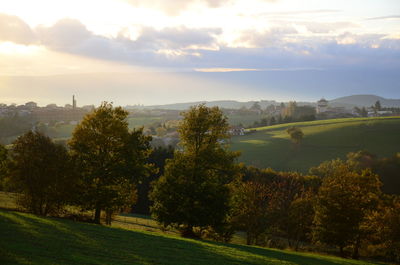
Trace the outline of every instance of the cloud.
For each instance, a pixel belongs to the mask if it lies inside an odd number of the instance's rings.
[[[343,11],[342,10],[334,9],[317,9],[313,10],[302,10],[296,11],[276,12],[265,12],[257,14],[254,15],[261,16],[289,16],[291,17],[297,15],[324,14],[338,13]]]
[[[173,16],[181,14],[180,12],[188,8],[193,4],[199,3],[208,6],[206,7],[216,8],[224,5],[228,3],[232,2],[232,0],[167,0],[169,1],[163,0],[122,0],[136,7],[146,7],[158,9],[163,11],[169,15]]]
[[[220,73],[233,72],[237,72],[254,71],[261,71],[261,69],[241,68],[197,68],[193,70],[197,72],[213,73],[217,73],[216,72]]]
[[[163,11],[169,15],[174,16],[179,15],[183,10],[188,9],[191,5],[198,4],[202,5],[209,8],[217,8],[231,4],[235,3],[238,0],[120,0],[130,4],[136,7],[145,7],[158,9]],[[280,0],[260,0],[266,2],[276,2]]]
[[[139,35],[137,39],[132,39],[126,35],[123,29],[115,38],[97,35],[87,29],[79,20],[65,19],[59,21],[51,27],[40,27],[36,28],[36,33],[41,44],[52,50],[101,59],[124,62],[124,63],[148,65],[155,64],[168,65],[175,61],[183,61],[187,59],[181,57],[196,57],[200,56],[198,50],[209,49],[214,49],[217,42],[216,37],[222,33],[222,29],[214,28],[191,29],[183,26],[174,28],[166,28],[159,30],[148,27],[142,27]]]
[[[284,27],[275,27],[263,32],[256,32],[252,30],[244,31],[241,35],[237,41],[238,45],[243,44],[246,46],[255,47],[278,47],[285,44],[285,38],[289,36],[298,32],[294,27],[290,26],[286,26]]]
[[[348,32],[337,34],[333,32],[339,28],[345,28],[351,25],[344,22],[320,25],[315,25],[314,32],[329,32],[329,35],[308,34],[304,35],[300,34],[294,25],[278,26],[262,32],[252,30],[244,31],[236,40],[235,45],[226,44],[218,39],[224,34],[220,28],[188,28],[183,26],[158,29],[147,27],[141,27],[137,38],[133,39],[123,30],[115,37],[107,37],[95,34],[87,29],[80,21],[71,19],[63,19],[49,27],[40,26],[32,30],[21,20],[16,17],[8,16],[2,16],[3,21],[14,21],[19,33],[15,35],[5,34],[0,35],[4,39],[18,43],[34,43],[42,45],[50,50],[76,55],[131,65],[188,69],[208,69],[226,71],[239,68],[239,72],[249,69],[318,69],[351,67],[368,68],[400,68],[400,39],[390,38],[383,34],[355,34]],[[9,32],[10,26],[6,26],[2,23],[0,28],[2,32]],[[30,37],[26,39],[21,35],[22,31],[30,33]]]
[[[10,41],[15,43],[28,45],[29,44],[33,44],[35,41],[35,35],[29,26],[22,20],[16,16],[4,14],[0,14],[0,41]]]
[[[390,16],[384,16],[376,17],[368,18],[365,20],[387,20],[396,19],[400,19],[400,15],[392,15]]]
[[[80,21],[72,19],[62,19],[55,24],[51,27],[46,27],[40,26],[36,28],[36,32],[42,44],[53,49],[58,50],[73,50],[94,36]]]
[[[329,33],[334,32],[340,30],[354,28],[359,26],[354,23],[350,22],[333,22],[329,23],[309,22],[299,22],[295,24],[304,25],[310,32],[319,34],[322,33]]]
[[[134,41],[128,40],[128,42],[136,48],[143,48],[156,50],[161,49],[183,49],[193,47],[205,47],[212,46],[216,41],[216,36],[221,34],[222,30],[218,28],[213,28],[191,29],[181,26],[182,27],[171,28],[167,28],[160,30],[156,30],[152,28],[148,27],[143,27],[138,38]],[[119,39],[124,39],[120,33]]]

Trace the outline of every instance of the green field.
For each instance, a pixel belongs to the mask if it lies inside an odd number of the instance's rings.
[[[266,264],[287,265],[291,264],[314,265],[361,264],[365,265],[378,263],[351,260],[328,256],[305,253],[300,253],[239,245],[187,239],[180,238],[176,236],[151,232],[113,228],[61,219],[39,217],[29,214],[0,210],[0,264],[38,264],[42,265],[59,264],[108,264],[208,264]]]
[[[337,119],[283,124],[258,128],[254,132],[244,136],[237,136],[232,138],[231,149],[241,151],[240,161],[249,165],[253,165],[259,167],[270,167],[276,170],[294,170],[303,172],[307,172],[310,167],[315,166],[324,161],[339,158],[345,158],[347,153],[362,150],[366,150],[375,154],[381,157],[393,156],[396,152],[400,152],[400,117],[381,117],[377,118],[359,118]],[[290,140],[286,130],[289,126],[296,126],[301,128],[304,133],[304,138],[302,142],[299,146],[295,146]]]

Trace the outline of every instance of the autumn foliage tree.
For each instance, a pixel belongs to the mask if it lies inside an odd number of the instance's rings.
[[[132,205],[136,198],[135,185],[139,179],[146,175],[149,167],[146,163],[150,148],[149,142],[151,137],[144,136],[141,129],[129,131],[127,119],[128,112],[119,107],[113,107],[112,104],[104,102],[91,113],[87,115],[81,123],[77,125],[73,133],[72,139],[69,143],[72,156],[80,169],[81,185],[81,189],[78,203],[88,209],[94,209],[95,213],[94,222],[100,223],[101,210],[106,210],[107,216],[106,221],[107,225],[111,223],[111,212],[119,208]]]
[[[50,138],[38,132],[30,131],[19,137],[13,144],[13,148],[11,154],[12,161],[9,165],[9,184],[13,190],[21,194],[18,200],[19,204],[35,214],[44,215],[58,213],[70,200],[75,188],[75,181],[70,158],[65,147],[54,143]]]
[[[0,190],[3,190],[5,185],[7,168],[8,156],[8,152],[6,148],[2,145],[0,143]]]
[[[344,247],[351,246],[353,249],[353,258],[358,258],[361,244],[363,240],[367,235],[366,224],[369,216],[378,206],[381,196],[381,183],[378,176],[369,170],[356,171],[348,164],[339,160],[330,162],[326,162],[318,169],[313,172],[325,172],[322,184],[319,190],[315,208],[315,215],[314,222],[315,226],[314,235],[314,239],[321,242],[338,246],[342,255]]]
[[[369,242],[368,251],[371,256],[384,258],[385,260],[400,263],[400,197],[396,196],[387,196],[384,201],[377,210],[372,213],[369,217],[367,227],[369,230]]]
[[[290,137],[293,142],[297,145],[301,142],[304,136],[304,134],[302,130],[300,128],[296,127],[291,127],[286,130]]]
[[[266,234],[268,228],[269,216],[268,207],[269,209],[270,196],[268,184],[264,182],[252,180],[247,182],[242,182],[237,185],[234,190],[233,202],[232,221],[236,229],[239,229],[246,232],[246,244],[250,245],[253,244],[258,244],[265,239],[261,238]]]
[[[188,112],[183,113],[184,118],[179,127],[180,141],[178,150],[174,153],[174,158],[167,161],[164,175],[154,184],[151,199],[155,202],[151,210],[153,215],[162,225],[179,228],[184,236],[195,237],[194,229],[196,227],[202,230],[210,227],[217,232],[222,232],[224,227],[229,209],[230,193],[229,185],[236,176],[236,169],[235,160],[237,154],[228,150],[223,141],[229,137],[227,119],[223,115],[221,110],[217,107],[209,108],[203,105],[199,105],[191,108]]]
[[[273,237],[287,238],[289,247],[297,249],[300,241],[309,241],[310,237],[314,213],[313,208],[313,200],[315,192],[318,188],[320,180],[316,177],[304,176],[294,172],[277,172],[271,169],[260,169],[252,167],[247,167],[243,170],[244,180],[236,185],[234,191],[232,220],[237,228],[247,233],[247,244],[265,245],[266,237]]]

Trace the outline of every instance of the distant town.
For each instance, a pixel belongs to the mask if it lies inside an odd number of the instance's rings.
[[[128,121],[130,128],[136,128],[143,127],[144,133],[153,136],[153,144],[165,146],[177,144],[178,140],[177,128],[181,117],[180,113],[193,105],[204,104],[208,106],[219,106],[226,116],[231,126],[230,133],[235,136],[243,135],[252,128],[292,122],[331,119],[336,118],[369,117],[389,116],[400,115],[400,109],[396,100],[388,100],[374,96],[361,95],[329,101],[323,98],[316,102],[280,102],[265,100],[244,102],[230,101],[197,102],[155,106],[125,106],[124,108],[129,112]],[[91,112],[96,107],[92,105],[78,106],[77,98],[72,94],[71,103],[60,106],[49,104],[43,107],[32,101],[26,103],[22,105],[10,104],[0,104],[0,125],[3,129],[0,133],[0,143],[9,144],[18,136],[29,130],[40,130],[55,139],[68,139],[71,135],[75,125],[79,123],[87,113]],[[360,102],[360,98],[364,100]]]

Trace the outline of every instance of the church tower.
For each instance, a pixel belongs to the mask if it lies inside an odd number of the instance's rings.
[[[76,109],[76,102],[75,97],[73,94],[72,103],[72,108],[75,109]]]

